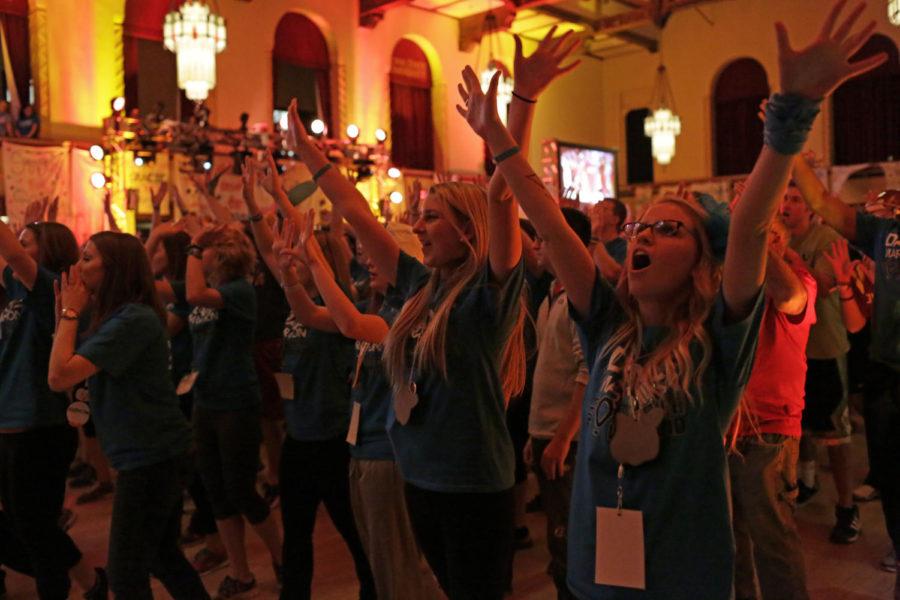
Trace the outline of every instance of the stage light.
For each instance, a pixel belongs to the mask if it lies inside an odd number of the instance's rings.
[[[144,165],[144,161],[143,157],[139,156],[135,156],[134,159],[134,165],[138,167],[140,167]]]
[[[375,130],[375,138],[377,142],[382,143],[386,142],[387,136],[387,132],[383,129],[379,128]]]
[[[392,191],[389,196],[390,201],[394,204],[401,204],[403,201],[403,194],[398,191]]]
[[[402,172],[398,168],[394,167],[391,167],[387,170],[387,174],[390,178],[394,179],[398,179],[402,176]]]
[[[103,173],[99,172],[93,172],[90,177],[90,182],[92,186],[96,189],[101,189],[105,187],[107,180]]]
[[[360,131],[358,126],[354,124],[349,124],[346,130],[346,133],[351,142],[355,142],[358,138],[360,134]]]
[[[122,95],[113,99],[111,104],[113,112],[121,112],[125,107],[125,99]]]
[[[208,160],[207,160],[202,163],[202,167],[204,171],[210,171],[212,168],[212,162]]]
[[[284,132],[288,132],[289,122],[289,116],[287,112],[283,112],[280,117],[278,122],[280,130]]]
[[[105,156],[105,152],[102,146],[94,144],[90,147],[89,151],[90,155],[94,160],[99,161],[103,160]]]
[[[310,125],[310,129],[311,133],[317,136],[324,134],[326,128],[324,122],[320,119],[314,119]]]

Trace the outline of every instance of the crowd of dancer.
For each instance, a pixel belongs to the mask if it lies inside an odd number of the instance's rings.
[[[900,537],[900,191],[882,195],[882,215],[862,213],[829,194],[800,154],[823,99],[844,81],[878,66],[885,56],[849,62],[873,31],[874,23],[853,31],[863,4],[841,19],[846,0],[837,1],[811,44],[795,50],[782,23],[776,25],[781,88],[764,106],[765,143],[753,171],[729,206],[701,193],[664,194],[630,222],[624,205],[611,198],[586,213],[558,206],[526,159],[535,104],[552,81],[577,67],[574,36],[549,34],[528,57],[517,40],[513,96],[506,127],[497,114],[497,75],[485,91],[471,67],[461,73],[459,113],[489,149],[498,168],[487,186],[442,182],[411,199],[409,214],[386,226],[375,218],[367,202],[309,138],[292,103],[288,142],[335,208],[327,226],[293,204],[271,156],[242,165],[248,221],[210,223],[186,213],[177,221],[156,220],[146,240],[113,230],[96,233],[79,248],[69,228],[58,222],[30,222],[18,233],[0,224],[0,260],[4,297],[0,336],[0,564],[33,576],[41,600],[67,599],[73,581],[86,598],[151,599],[151,575],[177,600],[211,598],[198,574],[227,561],[228,571],[215,598],[247,598],[258,590],[245,550],[246,521],[265,544],[284,600],[312,597],[313,529],[320,502],[352,555],[362,599],[500,599],[510,589],[514,546],[521,541],[522,483],[532,467],[547,517],[548,568],[559,598],[803,599],[807,597],[803,557],[793,511],[798,495],[815,493],[815,442],[827,446],[838,494],[831,542],[852,543],[861,533],[849,469],[848,393],[863,392],[871,488],[877,490],[895,552]],[[89,565],[60,522],[67,477],[79,441],[76,427],[89,420],[115,478],[107,565]],[[849,244],[870,259],[875,291],[866,296],[864,261],[850,261]],[[184,536],[203,537],[205,548],[190,562],[179,545]],[[872,321],[869,357],[847,339]],[[272,192],[276,207],[261,212],[255,196],[258,184]],[[185,489],[197,506],[186,532],[181,529]],[[261,446],[266,460],[264,495],[257,490]],[[270,508],[277,497],[281,523]]]

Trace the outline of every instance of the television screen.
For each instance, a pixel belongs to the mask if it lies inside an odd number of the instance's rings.
[[[605,148],[583,146],[559,142],[558,149],[560,196],[572,198],[577,194],[580,202],[586,204],[595,204],[606,198],[617,197],[617,178],[616,151]]]

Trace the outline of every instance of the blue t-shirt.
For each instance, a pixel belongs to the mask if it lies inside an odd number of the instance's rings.
[[[622,355],[616,348],[600,353],[609,339],[626,317],[611,287],[597,271],[590,312],[582,318],[571,307],[591,374],[584,399],[569,523],[567,583],[578,598],[585,600],[634,598],[668,600],[726,600],[731,597],[734,565],[734,545],[729,509],[726,454],[723,439],[751,371],[764,303],[762,290],[750,315],[739,323],[725,324],[721,294],[705,326],[712,343],[712,356],[699,387],[693,387],[691,401],[681,393],[669,392],[661,403],[667,414],[659,427],[660,449],[656,459],[637,467],[625,467],[623,508],[643,512],[647,591],[595,584],[596,507],[617,507],[617,461],[609,454],[610,426],[617,411],[630,413],[630,402],[622,401],[621,375]],[[649,327],[645,329],[645,351],[649,351],[666,336],[663,327]],[[694,361],[699,360],[699,348],[693,348]]]
[[[889,365],[895,370],[900,371],[900,220],[880,218],[873,215],[858,213],[856,224],[856,245],[875,261],[874,307],[871,334],[870,354],[873,360]]]
[[[253,287],[247,279],[239,278],[216,287],[223,301],[223,308],[194,307],[189,316],[190,331],[193,341],[193,366],[199,373],[193,389],[195,404],[206,409],[217,410],[235,410],[255,406],[260,403],[260,392],[252,354],[256,313],[256,295]]]
[[[191,371],[193,354],[193,343],[188,322],[192,307],[186,301],[185,281],[170,281],[170,285],[175,295],[175,301],[166,306],[168,312],[183,320],[184,325],[179,332],[170,339],[172,363],[172,379],[176,386],[181,379]]]
[[[391,386],[382,359],[383,345],[357,341],[356,346],[359,369],[358,380],[352,389],[352,401],[360,403],[360,419],[356,445],[350,445],[351,456],[358,459],[371,460],[394,460],[394,454],[387,431],[387,420],[393,397]],[[392,325],[403,303],[395,296],[386,298],[377,314],[389,325]],[[360,303],[357,307],[360,312],[366,312],[366,303]],[[359,352],[365,352],[360,364]]]
[[[191,439],[189,426],[179,407],[170,375],[168,341],[165,329],[156,312],[145,304],[128,303],[115,310],[86,341],[80,344],[76,352],[99,368],[99,372],[88,379],[91,412],[102,450],[114,468],[121,471],[152,465],[180,456],[187,452]]]
[[[512,445],[506,424],[505,405],[500,376],[501,352],[518,315],[524,280],[524,263],[520,262],[502,286],[493,282],[489,265],[460,293],[450,313],[445,345],[447,380],[437,372],[415,372],[413,378],[417,387],[418,402],[405,426],[396,421],[392,406],[388,418],[388,429],[397,462],[405,481],[423,489],[440,492],[488,493],[507,490],[514,485],[514,458]],[[389,293],[405,301],[417,292],[427,281],[429,270],[413,257],[401,252],[398,263],[396,284]],[[439,304],[432,298],[432,309]]]
[[[52,392],[47,384],[49,363],[55,318],[55,300],[53,285],[56,274],[39,266],[33,287],[30,291],[14,275],[11,267],[7,266],[2,273],[8,302],[0,314],[0,428],[9,429],[29,428],[65,424],[67,401],[66,394]]]
[[[603,244],[608,254],[620,265],[624,263],[627,252],[627,241],[621,237],[617,237]]]
[[[294,387],[294,399],[285,402],[285,415],[288,434],[296,441],[322,441],[346,436],[350,418],[350,378],[354,362],[354,341],[338,333],[321,331],[301,325],[291,312],[286,321],[284,331],[284,371],[293,375]],[[321,300],[317,298],[316,303],[322,305]]]

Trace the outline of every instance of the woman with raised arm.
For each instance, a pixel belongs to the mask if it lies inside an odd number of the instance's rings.
[[[388,431],[404,481],[408,512],[419,544],[444,591],[452,598],[502,598],[506,586],[513,536],[513,449],[505,421],[506,400],[520,389],[524,380],[523,313],[520,308],[524,272],[516,203],[505,192],[501,177],[493,178],[488,194],[478,186],[453,182],[433,185],[423,203],[421,214],[413,229],[423,246],[424,264],[402,252],[387,230],[376,219],[355,187],[334,169],[302,128],[294,104],[289,112],[297,151],[337,210],[350,223],[378,272],[384,276],[402,307],[385,340],[384,359],[395,397],[388,419]],[[526,143],[535,97],[556,77],[574,66],[558,67],[578,43],[569,35],[554,40],[550,34],[529,58],[517,51],[516,90],[510,113],[511,126],[522,144]]]
[[[30,572],[36,579],[38,597],[42,599],[63,598],[68,594],[71,576],[85,592],[95,588],[90,598],[106,598],[106,585],[86,563],[73,541],[59,526],[59,517],[63,506],[67,472],[78,445],[77,429],[66,424],[66,411],[68,400],[65,393],[55,393],[48,388],[47,375],[55,318],[53,285],[61,273],[78,260],[79,251],[74,235],[65,225],[49,222],[29,222],[17,237],[6,224],[0,223],[0,281],[8,301],[0,314],[0,482],[0,500],[12,529],[10,538],[6,538],[7,550],[30,563]]]
[[[252,243],[240,229],[230,224],[210,229],[192,228],[186,272],[186,300],[193,308],[188,318],[193,342],[193,372],[179,387],[184,392],[193,385],[194,397],[193,422],[198,468],[212,504],[217,526],[230,561],[230,573],[219,586],[218,597],[224,599],[239,597],[256,589],[256,580],[249,568],[244,541],[244,517],[252,525],[270,553],[276,577],[280,580],[282,547],[280,532],[268,506],[255,488],[261,438],[260,417],[260,393],[252,356],[252,346],[256,315],[256,296],[249,279],[255,258]]]
[[[386,430],[387,415],[392,399],[391,388],[381,359],[384,339],[402,304],[385,298],[388,284],[369,261],[365,261],[370,271],[369,297],[354,304],[338,283],[313,230],[313,213],[300,215],[297,227],[301,233],[296,246],[281,249],[282,256],[292,256],[306,266],[325,305],[324,310],[343,335],[356,341],[356,366],[351,378],[353,414],[345,440],[350,444],[349,490],[355,522],[373,574],[378,598],[437,598],[439,594],[433,579],[424,567],[409,521],[403,490],[403,483]],[[407,246],[408,253],[421,255],[419,248]]]
[[[137,238],[123,233],[104,232],[93,235],[83,248],[81,261],[64,276],[59,291],[59,318],[49,362],[48,381],[51,389],[61,391],[87,379],[90,396],[90,406],[103,452],[118,473],[110,531],[108,567],[111,589],[117,598],[151,600],[150,574],[160,579],[172,597],[180,600],[209,599],[201,581],[178,547],[183,479],[188,469],[189,427],[180,411],[169,374],[169,355],[164,311],[157,295],[145,250]],[[92,302],[92,317],[87,339],[77,345],[79,314]]]
[[[731,598],[733,582],[733,543],[727,500],[724,436],[750,371],[761,313],[767,229],[788,179],[793,156],[801,150],[822,98],[843,81],[876,66],[884,57],[848,64],[848,57],[865,42],[875,24],[849,36],[860,6],[832,33],[844,1],[836,3],[815,43],[801,51],[791,49],[783,24],[777,27],[782,91],[769,100],[765,144],[731,220],[730,232],[724,207],[705,195],[691,201],[668,195],[651,205],[638,221],[624,226],[629,242],[622,285],[614,290],[601,275],[525,158],[513,151],[516,144],[497,117],[494,87],[484,96],[471,68],[463,74],[468,88],[461,91],[468,106],[458,108],[500,161],[498,168],[544,241],[546,251],[568,294],[592,375],[585,396],[569,530],[569,586],[578,598],[703,598],[713,600]]]

